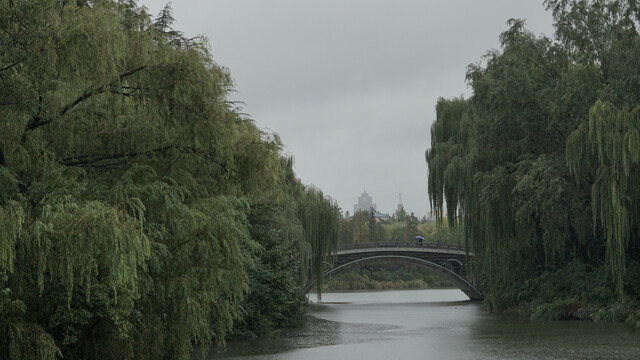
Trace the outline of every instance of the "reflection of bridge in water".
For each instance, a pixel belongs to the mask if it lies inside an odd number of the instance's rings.
[[[466,267],[465,250],[458,245],[419,243],[370,243],[366,244],[352,244],[340,246],[331,268],[323,272],[323,278],[356,264],[379,260],[392,260],[409,262],[424,266],[432,270],[439,275],[449,280],[472,300],[482,300],[482,294],[473,284],[466,280],[467,271]],[[309,291],[315,283],[311,282],[305,287],[305,291]],[[474,256],[469,252],[470,257]]]

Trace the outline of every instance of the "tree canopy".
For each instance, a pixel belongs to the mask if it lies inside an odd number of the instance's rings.
[[[483,64],[470,64],[466,76],[474,92],[470,98],[440,99],[436,107],[437,118],[431,129],[431,147],[426,153],[430,202],[439,218],[443,218],[445,206],[450,227],[463,222],[468,243],[472,246],[476,260],[476,271],[486,289],[490,307],[499,310],[531,300],[533,295],[522,289],[544,274],[557,272],[576,263],[588,265],[584,269],[606,268],[608,282],[603,287],[603,298],[615,291],[618,303],[624,303],[625,296],[637,299],[640,295],[630,284],[638,281],[638,273],[626,271],[628,263],[636,263],[639,254],[638,229],[640,194],[634,185],[639,154],[638,141],[638,107],[640,103],[640,81],[638,63],[640,59],[639,9],[635,1],[575,0],[546,0],[545,4],[554,17],[555,38],[536,36],[526,29],[524,20],[510,19],[507,30],[500,35],[501,49],[487,52]],[[587,296],[583,290],[566,290],[575,306],[585,305]]]
[[[299,315],[305,300],[300,289],[307,277],[307,259],[313,258],[312,265],[329,257],[337,242],[337,207],[316,190],[304,187],[294,176],[290,159],[283,158],[278,135],[261,130],[227,98],[234,85],[228,70],[213,61],[205,38],[187,39],[173,28],[170,6],[155,19],[132,0],[67,1],[63,0],[0,1],[0,249],[0,333],[0,357],[12,359],[35,358],[190,358],[193,344],[222,343],[237,324],[258,335]],[[277,289],[284,289],[277,307],[258,308],[257,304]],[[250,320],[261,311],[270,324],[252,324]]]

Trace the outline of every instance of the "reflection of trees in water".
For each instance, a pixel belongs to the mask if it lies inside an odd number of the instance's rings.
[[[302,328],[285,330],[276,335],[272,336],[264,337],[253,340],[241,340],[228,342],[228,347],[226,352],[215,351],[210,354],[209,359],[225,358],[246,357],[261,355],[277,354],[299,349],[314,347],[337,345],[341,343],[341,327],[346,325],[340,323],[317,318],[309,315],[306,323]],[[317,311],[322,311],[322,307],[317,307]]]
[[[392,337],[391,330],[398,330],[398,326],[379,324],[344,323],[327,320],[310,315],[307,322],[302,328],[285,330],[278,335],[251,340],[229,342],[227,351],[211,353],[209,359],[242,357],[246,359],[268,355],[281,354],[296,350],[344,344],[354,344],[369,341],[374,338],[381,342]],[[333,311],[325,306],[314,306],[313,311],[321,316],[322,313]]]
[[[598,323],[583,321],[564,321],[546,322],[530,320],[519,316],[486,314],[470,324],[469,339],[472,343],[476,359],[501,359],[505,358],[538,359],[636,359],[640,349],[637,335],[630,333],[620,324]]]

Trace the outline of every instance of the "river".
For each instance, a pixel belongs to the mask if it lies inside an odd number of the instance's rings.
[[[225,353],[211,351],[208,359],[267,360],[296,359],[313,360],[326,359],[330,360],[351,359],[382,360],[409,359],[612,359],[640,359],[640,334],[629,332],[623,325],[586,322],[538,322],[511,316],[490,314],[483,311],[478,303],[469,302],[467,297],[457,289],[330,293],[322,294],[322,306],[313,306],[309,312],[309,321],[303,328],[284,332],[279,336],[250,341],[232,342]],[[310,295],[310,301],[316,302],[315,295]]]

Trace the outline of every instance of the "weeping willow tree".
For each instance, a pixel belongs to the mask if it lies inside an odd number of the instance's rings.
[[[131,2],[98,1],[80,4],[56,1],[28,1],[2,3],[3,51],[1,125],[4,180],[18,185],[2,189],[3,247],[2,269],[7,274],[13,300],[26,304],[22,316],[8,321],[9,358],[28,356],[21,344],[32,344],[38,353],[53,355],[61,352],[66,358],[103,357],[188,357],[193,343],[224,342],[224,335],[242,312],[238,301],[248,289],[244,267],[255,246],[246,228],[245,210],[247,202],[234,174],[258,171],[266,167],[247,169],[235,162],[251,155],[229,150],[240,144],[247,131],[235,124],[240,120],[224,99],[231,86],[229,74],[211,61],[204,42],[177,46],[171,34],[152,29],[151,19]],[[31,341],[21,325],[40,329],[54,341]]]
[[[269,255],[283,251],[295,260],[305,255],[300,221],[296,213],[299,189],[288,185],[292,176],[281,158],[279,137],[260,130],[253,121],[242,116],[226,96],[234,88],[228,71],[213,61],[205,39],[187,39],[172,27],[171,11],[167,6],[155,20],[132,0],[60,1],[0,1],[0,225],[0,349],[0,358],[80,359],[85,358],[190,358],[194,344],[224,344],[225,337],[252,304],[245,295],[260,291],[248,279],[250,269],[279,259]],[[288,261],[277,267],[281,279],[300,279],[301,263]],[[293,291],[283,293],[281,307],[269,311],[294,311],[286,306],[297,307],[299,296]],[[323,226],[318,234],[307,234],[317,250],[325,252]],[[317,205],[318,224],[333,223],[325,207]],[[285,210],[276,218],[270,202]],[[277,290],[278,282],[264,284]]]
[[[557,24],[556,35],[576,64],[596,74],[599,81],[597,94],[583,111],[580,123],[566,141],[567,162],[576,183],[590,191],[592,219],[592,233],[603,241],[608,272],[614,281],[618,301],[623,302],[628,282],[635,281],[626,274],[626,264],[638,259],[638,195],[635,190],[635,179],[639,178],[636,171],[638,160],[638,113],[640,81],[640,71],[637,66],[640,56],[640,34],[637,27],[640,14],[636,1],[591,1],[588,5],[572,2],[546,1],[548,8],[552,11]]]
[[[447,100],[441,97],[437,102],[436,109],[437,117],[431,128],[431,147],[426,150],[425,157],[429,168],[428,177],[428,189],[430,208],[435,211],[437,226],[442,226],[443,222],[445,205],[446,203],[446,215],[448,226],[453,229],[464,223],[464,227],[468,232],[465,238],[465,249],[468,256],[470,247],[475,246],[479,249],[481,244],[471,244],[471,239],[477,238],[470,233],[477,229],[473,226],[476,222],[471,219],[472,212],[464,200],[471,201],[470,195],[474,189],[473,182],[469,175],[474,157],[472,150],[473,144],[472,132],[473,126],[469,101],[461,98]],[[467,269],[472,267],[467,256]]]
[[[307,187],[302,194],[299,202],[298,217],[301,222],[306,242],[310,244],[312,257],[310,262],[311,276],[315,284],[319,300],[321,299],[321,291],[323,283],[323,274],[326,269],[326,265],[331,264],[332,261],[331,256],[337,251],[339,236],[340,216],[338,207],[332,200],[324,196],[322,192],[313,187]]]
[[[510,28],[500,36],[504,52],[488,52],[486,67],[470,66],[467,76],[475,92],[471,99],[440,99],[436,107],[437,118],[431,129],[431,148],[427,151],[426,158],[429,169],[429,193],[431,204],[438,217],[443,217],[445,204],[449,227],[454,227],[463,222],[467,247],[473,248],[477,275],[486,288],[486,294],[491,307],[497,309],[501,307],[500,288],[507,284],[524,280],[552,255],[551,246],[540,254],[537,249],[544,243],[562,243],[555,227],[566,225],[567,217],[560,219],[560,224],[554,223],[552,213],[545,214],[546,210],[562,208],[561,196],[549,194],[550,189],[531,178],[549,176],[549,182],[559,182],[563,175],[553,172],[533,174],[533,170],[560,162],[560,157],[543,155],[548,152],[553,153],[560,142],[540,106],[551,98],[543,89],[551,80],[550,68],[532,60],[550,53],[551,44],[544,38],[538,39],[525,29],[521,20],[510,20]],[[552,70],[556,72],[561,64],[553,64]],[[563,188],[553,190],[563,193]]]
[[[440,98],[436,106],[437,119],[431,127],[431,148],[426,151],[426,160],[429,165],[428,190],[431,208],[435,210],[438,221],[442,221],[444,205],[446,201],[447,217],[455,224],[459,217],[458,208],[462,206],[466,185],[464,174],[471,144],[469,138],[471,127],[468,102],[462,98],[447,100]]]
[[[586,263],[585,277],[598,282],[600,298],[596,306],[608,303],[615,288],[620,303],[626,288],[635,297],[640,295],[631,284],[638,279],[625,275],[625,264],[637,258],[637,197],[633,189],[637,159],[637,109],[638,93],[640,78],[637,62],[640,57],[640,36],[636,28],[638,11],[635,1],[560,1],[546,0],[555,20],[556,40],[537,36],[526,30],[522,20],[509,20],[509,29],[500,35],[502,49],[489,51],[485,57],[486,65],[471,64],[466,75],[474,94],[468,99],[439,100],[437,108],[437,119],[432,128],[431,148],[427,152],[430,202],[441,217],[445,206],[451,227],[462,220],[468,242],[473,248],[477,274],[484,286],[489,307],[494,310],[531,303],[570,307],[583,306],[594,297],[589,286],[570,285],[558,290],[557,296],[566,296],[565,303],[534,289],[558,272],[572,273]],[[616,281],[612,284],[593,275],[605,264]]]
[[[630,241],[637,241],[640,197],[637,181],[640,177],[637,166],[640,160],[640,107],[636,106],[632,111],[620,110],[610,103],[598,101],[590,110],[588,126],[584,126],[574,132],[567,141],[567,160],[578,182],[583,169],[595,162],[595,178],[591,191],[594,227],[603,229],[606,245],[606,256],[610,271],[615,280],[619,300],[624,301],[624,286],[625,264]]]

